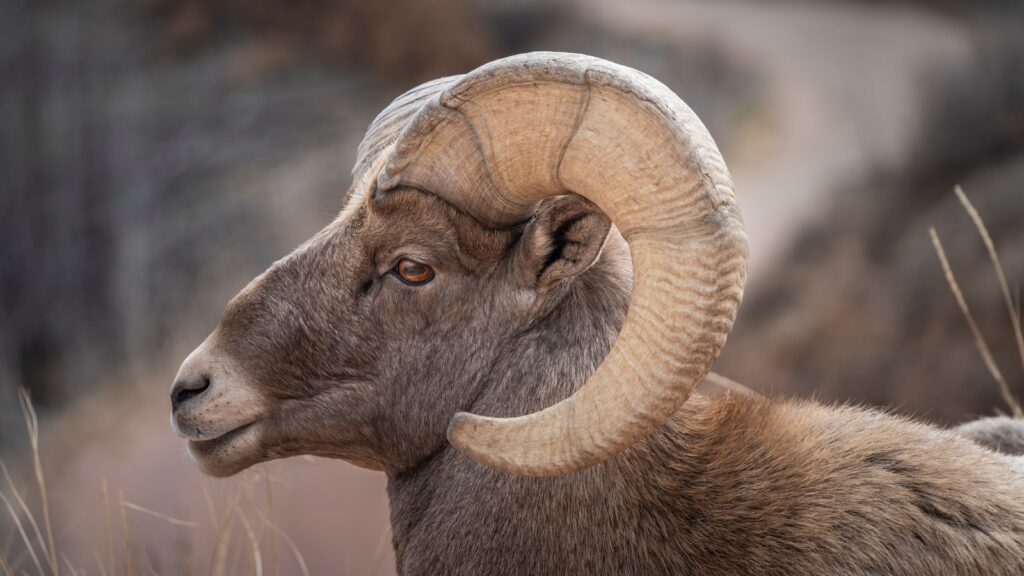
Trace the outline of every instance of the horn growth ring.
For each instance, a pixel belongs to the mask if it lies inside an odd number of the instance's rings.
[[[674,413],[704,377],[724,345],[741,300],[746,277],[747,243],[728,170],[711,136],[695,114],[670,89],[643,73],[596,58],[574,54],[532,53],[503,59],[442,83],[401,129],[376,180],[380,191],[406,185],[434,193],[493,227],[522,222],[543,198],[572,191],[590,200],[602,209],[623,233],[633,257],[634,288],[626,321],[613,349],[589,380],[569,398],[538,412],[514,418],[495,418],[462,413],[453,416],[447,436],[459,450],[486,465],[509,472],[540,476],[570,473],[606,460],[645,437]]]

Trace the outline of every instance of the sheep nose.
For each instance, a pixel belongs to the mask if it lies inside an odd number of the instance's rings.
[[[204,375],[196,375],[178,379],[172,387],[171,394],[172,412],[176,412],[180,406],[191,399],[202,396],[210,387],[210,378]]]

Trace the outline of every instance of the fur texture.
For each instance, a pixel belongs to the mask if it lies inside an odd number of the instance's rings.
[[[959,434],[973,440],[979,444],[998,452],[1015,455],[1024,455],[1024,421],[1017,419],[1003,416],[984,418],[963,424],[954,429]]]
[[[209,389],[177,407],[174,418],[213,430],[219,407],[203,403],[207,394],[229,404],[231,388],[258,392],[266,412],[238,433],[194,442],[193,453],[207,472],[223,476],[267,459],[307,453],[341,458],[387,472],[397,564],[401,574],[937,574],[1018,575],[1024,573],[1024,469],[1019,458],[993,452],[959,435],[874,410],[729,394],[714,398],[695,394],[667,424],[619,456],[576,474],[551,479],[513,476],[483,467],[457,452],[445,439],[446,423],[457,410],[497,416],[519,415],[551,405],[581,386],[609,351],[625,318],[630,290],[630,264],[625,242],[592,205],[572,195],[546,202],[528,223],[493,231],[429,194],[405,189],[382,197],[360,196],[323,232],[257,279],[234,299],[201,354],[189,359],[188,373],[203,374],[204,366],[226,356],[240,369],[209,381]],[[395,260],[407,256],[434,267],[436,278],[424,286],[406,286],[391,273]]]

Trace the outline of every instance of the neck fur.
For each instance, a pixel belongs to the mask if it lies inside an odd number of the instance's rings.
[[[401,573],[405,564],[425,573],[459,572],[458,567],[445,565],[452,556],[429,548],[426,543],[448,542],[452,546],[500,546],[492,552],[524,565],[523,573],[531,573],[530,564],[542,555],[548,558],[566,551],[549,550],[539,556],[529,554],[550,545],[591,547],[593,535],[582,530],[579,543],[560,534],[543,535],[545,531],[564,524],[563,514],[578,514],[584,523],[624,522],[623,512],[636,504],[617,501],[626,493],[613,485],[628,482],[629,464],[608,462],[569,476],[556,478],[533,478],[509,475],[478,465],[447,444],[408,471],[389,476],[388,492],[391,503],[393,536]],[[582,386],[611,349],[625,318],[631,286],[631,269],[627,246],[615,231],[599,260],[571,286],[558,306],[530,330],[518,336],[489,372],[485,390],[473,405],[473,412],[499,416],[515,416],[541,409],[565,398]],[[507,557],[520,551],[528,552],[518,560]],[[552,566],[546,565],[532,573],[548,572]],[[491,533],[482,541],[479,532]]]

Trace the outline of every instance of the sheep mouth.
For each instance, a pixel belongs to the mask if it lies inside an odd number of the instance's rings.
[[[171,417],[171,426],[180,437],[191,442],[199,443],[216,441],[242,431],[246,428],[255,424],[256,418],[240,424],[229,423],[223,424],[193,417],[189,414],[174,412]]]
[[[224,444],[229,443],[234,439],[238,437],[255,424],[255,420],[230,430],[216,437],[199,439],[193,439],[189,440],[190,446],[202,448],[213,447],[219,444]]]
[[[201,470],[210,475],[220,477],[231,475],[258,462],[259,444],[260,437],[258,421],[253,421],[235,428],[217,437],[199,440],[188,440],[188,451]]]

